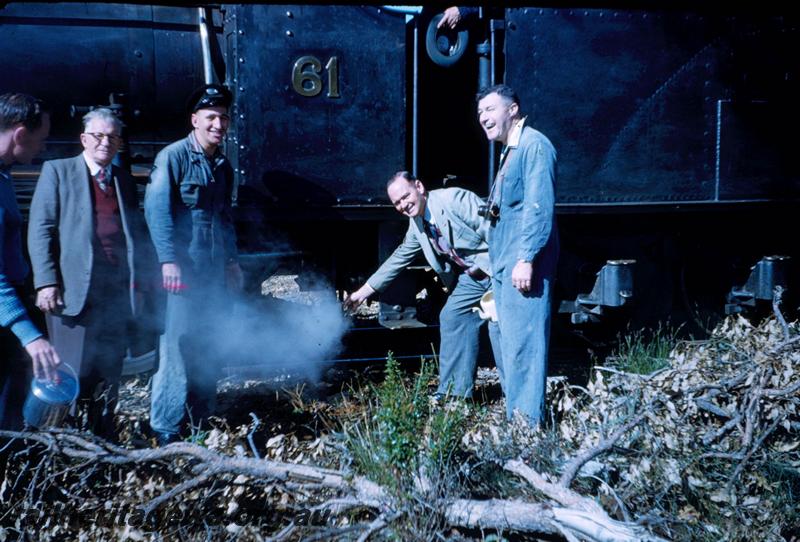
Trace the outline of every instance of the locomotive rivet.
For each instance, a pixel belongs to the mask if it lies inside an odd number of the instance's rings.
[[[287,17],[289,18],[293,18],[293,13],[291,11],[287,11],[286,14]]]
[[[286,34],[287,37],[292,37],[294,35],[292,31],[288,30],[287,30],[285,34]]]

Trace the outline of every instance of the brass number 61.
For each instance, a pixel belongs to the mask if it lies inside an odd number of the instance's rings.
[[[303,56],[296,60],[293,67],[292,74],[292,82],[294,90],[300,95],[310,97],[316,96],[322,92],[322,79],[320,75],[323,68],[320,60],[313,56]],[[328,86],[328,91],[326,95],[329,98],[340,98],[338,76],[338,57],[334,56],[330,58],[325,66],[327,72]]]

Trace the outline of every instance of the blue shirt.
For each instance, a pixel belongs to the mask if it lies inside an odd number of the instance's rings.
[[[221,271],[223,264],[237,260],[236,236],[231,213],[233,170],[231,164],[218,149],[214,157],[208,159],[192,133],[185,138],[169,145],[160,151],[156,157],[147,187],[144,202],[145,216],[153,243],[160,263],[175,262],[182,266],[190,266],[197,271]]]
[[[24,346],[43,335],[31,321],[13,286],[22,283],[29,273],[29,267],[24,258],[21,243],[21,232],[22,220],[8,167],[0,165],[0,326],[10,328]]]

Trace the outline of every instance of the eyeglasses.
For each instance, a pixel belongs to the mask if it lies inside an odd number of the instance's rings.
[[[97,143],[101,143],[105,137],[107,138],[110,144],[117,145],[121,143],[122,139],[120,136],[114,134],[96,133],[91,133],[85,132],[86,134],[91,136],[95,139]]]

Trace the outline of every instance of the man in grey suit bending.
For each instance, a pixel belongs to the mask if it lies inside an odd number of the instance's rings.
[[[143,217],[139,212],[135,180],[126,172],[111,163],[121,144],[121,122],[110,109],[94,109],[84,116],[80,140],[84,151],[76,157],[45,162],[31,203],[28,243],[37,294],[36,305],[46,313],[49,335],[62,360],[72,366],[80,376],[81,398],[89,403],[88,418],[91,430],[102,436],[114,438],[113,416],[122,364],[129,338],[129,323],[137,306],[134,285],[140,288],[146,281],[142,276],[147,240]]]
[[[421,253],[451,293],[440,314],[439,385],[437,394],[468,398],[472,396],[473,380],[477,360],[479,329],[483,321],[473,309],[490,287],[491,282],[486,235],[488,225],[478,212],[483,203],[475,193],[459,188],[450,188],[427,191],[422,182],[404,170],[392,175],[387,184],[388,196],[397,211],[409,217],[409,226],[403,241],[393,253],[361,287],[344,300],[345,308],[355,308],[375,292],[380,292]],[[490,335],[495,345],[496,323],[490,323]]]

